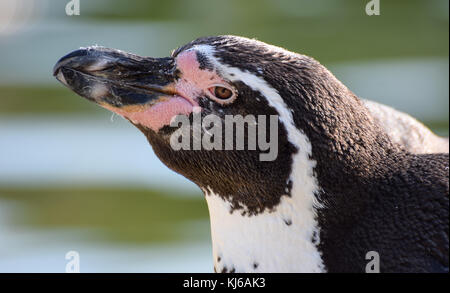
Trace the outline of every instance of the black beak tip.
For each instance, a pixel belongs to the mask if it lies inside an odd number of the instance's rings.
[[[53,72],[53,76],[56,77],[58,73],[60,68],[59,64],[59,60],[54,66],[52,72]]]
[[[77,57],[80,57],[87,56],[89,52],[87,49],[79,49],[74,51],[73,51],[64,56],[60,58],[54,66],[53,69],[53,76],[57,76],[58,73],[60,68],[65,65],[69,63],[70,61],[71,60]]]

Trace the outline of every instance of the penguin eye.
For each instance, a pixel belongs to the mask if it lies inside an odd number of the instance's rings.
[[[226,87],[225,87],[218,85],[209,88],[209,91],[213,99],[219,103],[229,103],[233,101],[235,97],[236,96],[234,91]]]
[[[224,100],[225,100],[229,98],[232,96],[232,91],[224,87],[223,87],[218,86],[214,87],[214,95],[218,98]]]

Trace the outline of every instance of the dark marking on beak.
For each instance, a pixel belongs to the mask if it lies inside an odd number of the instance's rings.
[[[173,84],[176,73],[176,67],[173,58],[157,58],[143,57],[118,50],[95,46],[81,49],[72,52],[61,58],[53,68],[53,75],[62,83],[79,95],[100,104],[106,103],[117,108],[129,105],[146,104],[155,103],[163,97],[172,96],[176,93]]]

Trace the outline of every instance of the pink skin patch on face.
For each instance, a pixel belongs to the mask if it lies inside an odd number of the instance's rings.
[[[164,126],[169,125],[173,117],[177,115],[188,115],[193,112],[200,112],[201,110],[198,104],[198,98],[204,95],[213,85],[220,84],[227,84],[215,71],[211,71],[206,69],[202,70],[198,61],[197,56],[194,50],[189,50],[178,55],[176,59],[177,68],[180,72],[180,79],[177,80],[174,85],[177,95],[165,98],[153,105],[143,105],[127,106],[120,108],[116,108],[106,104],[100,105],[130,120],[136,124],[140,124],[151,129],[156,132]]]
[[[172,118],[177,115],[188,115],[194,111],[194,106],[185,98],[179,96],[175,96],[159,102],[153,106],[145,105],[139,106],[126,106],[122,108],[116,108],[106,104],[100,105],[105,108],[132,121],[133,123],[142,125],[148,127],[156,132],[163,127],[170,124]]]
[[[197,55],[195,50],[189,50],[179,54],[176,59],[177,68],[181,71],[181,78],[176,84],[176,90],[182,95],[186,97],[196,97],[204,95],[204,93],[208,92],[210,87],[216,84],[227,84],[215,71],[211,71],[207,69],[200,69],[200,64],[197,59]]]

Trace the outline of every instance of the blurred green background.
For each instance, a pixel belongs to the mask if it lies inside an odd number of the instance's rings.
[[[96,44],[150,56],[167,56],[175,48],[200,36],[223,34],[234,34],[254,38],[314,57],[326,66],[345,84],[360,97],[381,102],[411,114],[441,135],[448,135],[449,79],[449,0],[395,1],[381,0],[381,16],[365,15],[366,0],[188,0],[142,1],[80,0],[80,16],[67,16],[65,12],[66,0],[0,0],[0,272],[63,272],[65,267],[64,254],[71,249],[80,252],[81,272],[210,272],[212,268],[208,212],[200,191],[191,183],[169,170],[158,161],[142,135],[122,119],[80,98],[59,84],[51,75],[53,65],[62,56],[78,47]]]

